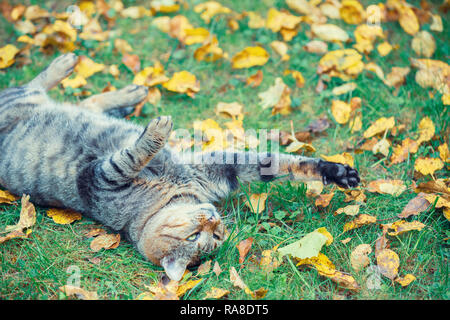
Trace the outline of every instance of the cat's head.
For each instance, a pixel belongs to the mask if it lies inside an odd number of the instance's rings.
[[[163,267],[170,279],[179,281],[188,266],[197,264],[202,254],[210,252],[222,244],[226,235],[226,231],[222,221],[214,206],[208,203],[201,204],[183,203],[178,203],[166,207],[160,210],[145,226],[138,244],[138,248],[144,256],[154,263]]]

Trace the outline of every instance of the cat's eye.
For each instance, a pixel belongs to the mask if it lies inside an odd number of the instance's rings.
[[[186,238],[186,240],[194,242],[193,241],[199,240],[198,239],[200,235],[200,232],[196,232],[198,233],[195,233]]]
[[[218,235],[214,233],[213,236],[214,239],[216,240],[220,240],[220,236],[218,236]]]

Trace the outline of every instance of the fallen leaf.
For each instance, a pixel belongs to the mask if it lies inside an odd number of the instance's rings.
[[[74,88],[79,88],[87,84],[87,82],[85,78],[79,74],[75,74],[75,76],[67,78],[66,78],[60,82],[64,88],[69,88],[67,87]]]
[[[384,139],[381,139],[373,146],[372,151],[375,154],[380,153],[384,155],[386,157],[388,156],[390,147],[390,143],[386,138],[382,138]]]
[[[290,57],[287,53],[289,48],[287,44],[286,43],[281,41],[275,40],[270,43],[270,47],[278,54],[281,56],[281,61],[286,61],[290,59]]]
[[[347,83],[346,83],[337,87],[333,88],[332,93],[335,95],[340,95],[345,94],[349,92],[354,91],[357,87],[356,83],[354,82],[349,82]]]
[[[261,254],[262,256],[260,262],[260,267],[266,272],[271,272],[280,266],[282,261],[280,257],[277,252],[278,246],[275,246],[275,247],[271,249],[263,250]]]
[[[288,29],[290,30],[294,29],[301,23],[302,19],[301,17],[295,16],[289,13],[285,12],[279,11],[273,8],[270,8],[267,14],[266,27],[273,32],[278,32],[284,29]]]
[[[415,170],[423,175],[429,175],[427,174],[433,175],[435,171],[442,169],[444,166],[444,164],[440,158],[428,158],[420,157],[416,159],[414,167]]]
[[[406,160],[410,154],[415,154],[418,150],[418,144],[416,141],[409,138],[405,138],[407,139],[403,140],[401,145],[398,145],[393,147],[393,152],[390,161],[391,161],[391,165],[395,164],[400,163]]]
[[[377,46],[377,50],[380,55],[381,56],[383,57],[388,55],[392,50],[393,49],[392,45],[385,41]]]
[[[333,24],[312,24],[311,27],[311,31],[321,40],[329,42],[334,42],[338,41],[345,42],[349,39],[349,36],[347,32],[341,28]]]
[[[375,223],[377,219],[373,216],[366,214],[360,214],[358,217],[353,220],[345,224],[343,228],[343,232],[344,232],[369,224]]]
[[[412,40],[411,45],[412,48],[415,53],[419,56],[423,56],[427,58],[430,58],[434,53],[436,49],[436,44],[434,39],[432,35],[427,31],[421,31],[416,34]]]
[[[13,45],[9,44],[7,44],[7,45],[1,48],[0,49],[0,69],[4,69],[12,65],[15,61],[15,59],[14,59],[16,55],[19,51],[19,49]]]
[[[398,273],[398,269],[400,262],[400,260],[397,254],[393,251],[389,249],[385,249],[380,252],[379,253],[376,258],[377,260],[377,264],[379,268],[381,274],[392,280],[393,280],[397,277]]]
[[[406,77],[409,73],[410,72],[410,68],[406,67],[392,67],[391,71],[385,78],[384,83],[388,86],[398,88],[402,85],[404,84]]]
[[[363,190],[345,190],[344,193],[345,193],[345,197],[344,202],[347,202],[354,201],[357,203],[365,203],[366,197]]]
[[[307,44],[303,46],[303,48],[306,52],[318,54],[322,55],[326,53],[328,50],[328,45],[326,42],[319,40],[314,40],[307,43]]]
[[[59,288],[61,292],[68,296],[76,296],[78,299],[83,300],[98,300],[98,297],[97,292],[93,291],[88,291],[79,287],[68,285],[66,285]]]
[[[447,143],[444,143],[438,147],[438,151],[441,159],[443,162],[450,162],[450,152]]]
[[[415,276],[411,274],[408,274],[403,277],[399,277],[395,279],[395,282],[399,283],[402,287],[405,287],[409,285],[412,281],[416,280],[416,278]]]
[[[208,274],[210,272],[212,260],[208,260],[200,265],[197,270],[197,276]]]
[[[397,236],[406,232],[413,230],[418,230],[418,231],[422,230],[425,226],[426,225],[418,221],[414,221],[408,222],[404,220],[400,220],[395,222],[388,225],[387,226],[387,230],[392,229],[393,231],[387,233],[388,235],[393,236]]]
[[[239,263],[241,264],[244,262],[245,258],[250,250],[254,239],[250,237],[244,240],[243,240],[237,245],[236,246],[239,252]]]
[[[258,70],[256,73],[250,76],[246,79],[246,85],[251,87],[253,88],[258,87],[261,83],[263,79],[263,74],[262,70]]]
[[[0,203],[11,204],[12,204],[12,202],[17,200],[20,198],[16,196],[7,191],[0,190]]]
[[[425,199],[431,204],[435,206],[436,208],[440,208],[444,207],[446,208],[450,208],[450,201],[444,197],[434,194],[427,194],[423,196],[425,197]]]
[[[112,249],[117,248],[120,242],[120,234],[102,234],[93,239],[91,242],[90,247],[92,251],[97,252],[101,250],[102,249]]]
[[[200,283],[202,280],[203,279],[199,279],[195,280],[189,280],[182,284],[177,287],[176,294],[178,297],[182,297],[188,290],[190,290]]]
[[[420,25],[417,17],[411,7],[410,7],[403,3],[399,1],[398,4],[397,9],[399,12],[399,21],[400,25],[406,33],[412,35],[416,34],[419,30],[420,29]]]
[[[402,180],[393,180],[377,179],[379,180],[371,181],[368,185],[368,191],[371,192],[375,192],[383,194],[388,194],[392,195],[396,197],[398,196],[406,190],[406,186],[404,184]]]
[[[420,145],[423,141],[424,142],[428,141],[432,139],[435,133],[435,127],[433,122],[429,117],[425,117],[420,121],[419,126],[419,137],[416,142]]]
[[[130,54],[124,53],[122,59],[122,63],[135,74],[140,71],[141,67],[141,64],[139,56],[135,54]]]
[[[372,251],[371,245],[367,244],[361,244],[356,247],[351,253],[350,258],[351,265],[354,271],[358,272],[370,264],[370,259],[368,256]]]
[[[213,270],[213,271],[216,275],[218,277],[221,272],[222,274],[222,270],[218,262],[217,261],[214,263]]]
[[[356,0],[343,0],[341,4],[341,6],[339,10],[341,18],[347,23],[350,24],[358,24],[362,23],[365,19],[365,11],[362,5]]]
[[[253,194],[249,197],[249,201],[245,201],[245,205],[254,213],[259,214],[265,210],[265,203],[267,199],[268,195],[267,193],[262,193],[260,194]]]
[[[395,124],[395,121],[394,117],[387,118],[383,117],[377,120],[365,131],[363,135],[366,139],[376,135],[384,132],[393,128]]]
[[[313,257],[316,257],[319,253],[323,245],[328,241],[328,237],[321,232],[316,230],[307,234],[299,240],[295,242],[281,248],[277,250],[282,256],[286,255],[290,255],[295,258],[300,259],[305,259]]]
[[[75,221],[77,220],[81,220],[82,219],[82,215],[81,214],[70,209],[58,209],[55,208],[47,210],[47,215],[52,218],[55,223],[60,224],[70,224]]]
[[[200,16],[205,22],[205,23],[209,23],[213,17],[219,14],[227,14],[231,13],[231,9],[228,8],[220,4],[219,2],[215,1],[206,1],[208,2],[201,3],[199,4],[194,7],[194,11],[197,13],[201,13]]]
[[[260,66],[265,64],[269,60],[269,55],[265,49],[256,45],[255,47],[248,47],[243,50],[235,55],[231,60],[232,64],[232,68],[236,69],[249,68],[255,66]]]
[[[164,68],[160,62],[155,62],[154,66],[150,66],[145,68],[137,73],[134,78],[133,83],[137,85],[142,85],[150,87],[167,82],[170,79],[165,75]]]
[[[334,195],[334,192],[332,192],[328,194],[321,194],[316,198],[315,203],[316,206],[327,207],[332,199]]]
[[[348,206],[341,208],[340,208],[335,211],[335,215],[341,214],[343,213],[349,216],[355,216],[359,213],[360,205],[348,205]]]
[[[331,77],[338,77],[345,81],[347,81],[354,78],[364,70],[364,64],[362,61],[362,55],[358,53],[355,49],[342,49],[328,52],[320,59],[317,70],[317,74],[327,74]]]
[[[341,153],[343,154],[338,154],[330,156],[321,155],[322,158],[326,160],[331,162],[340,163],[346,165],[350,165],[348,166],[354,167],[354,160],[352,155],[346,152]]]
[[[243,107],[240,103],[236,102],[227,103],[223,102],[219,102],[216,106],[215,111],[217,115],[223,115],[236,119],[242,120],[244,116],[243,113]]]
[[[306,193],[307,196],[310,197],[314,197],[320,195],[323,190],[324,186],[322,182],[323,181],[308,181],[305,183],[307,188]]]
[[[5,227],[5,231],[18,231],[22,232],[25,229],[29,228],[35,224],[36,220],[36,211],[34,205],[29,201],[30,197],[30,196],[24,194],[21,199],[21,209],[20,213],[19,222],[15,225],[10,225]]]
[[[403,209],[401,213],[397,215],[400,218],[407,218],[413,215],[417,215],[426,210],[427,210],[430,205],[430,203],[424,198],[425,194],[423,193],[419,193],[415,198],[411,199],[408,203]]]
[[[200,89],[200,83],[193,74],[187,71],[182,71],[180,72],[176,72],[167,82],[163,83],[163,87],[170,91],[181,93],[185,93],[192,98]]]
[[[228,290],[223,289],[219,288],[213,287],[208,291],[207,291],[205,296],[204,299],[219,299],[229,294],[231,292]]]

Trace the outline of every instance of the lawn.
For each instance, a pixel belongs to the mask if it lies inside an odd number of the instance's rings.
[[[250,299],[255,298],[230,280],[230,269],[234,268],[251,291],[261,290],[264,299],[450,299],[449,277],[450,237],[448,154],[442,167],[430,174],[422,174],[414,168],[418,158],[442,158],[441,146],[449,142],[449,110],[440,91],[430,87],[424,88],[416,82],[417,68],[411,66],[411,58],[425,58],[412,49],[413,35],[406,33],[393,12],[390,21],[380,22],[386,37],[373,40],[374,49],[361,55],[362,64],[375,63],[388,75],[393,67],[411,68],[404,80],[389,86],[373,73],[365,69],[346,79],[317,73],[323,55],[306,51],[305,44],[320,38],[311,34],[311,21],[305,18],[297,26],[298,33],[289,41],[284,41],[282,34],[266,27],[249,28],[249,17],[238,14],[251,11],[266,18],[270,9],[282,10],[296,16],[306,16],[291,9],[284,0],[239,1],[223,0],[218,2],[235,12],[218,14],[207,23],[194,8],[204,0],[187,0],[174,12],[155,12],[154,16],[128,17],[110,7],[108,14],[111,18],[109,23],[103,14],[97,17],[103,30],[111,30],[109,37],[100,41],[81,38],[79,29],[73,51],[108,67],[86,79],[88,83],[79,88],[58,86],[49,93],[56,100],[78,102],[84,95],[99,93],[109,85],[119,89],[133,82],[135,75],[123,62],[124,53],[116,48],[115,39],[125,39],[133,50],[127,53],[139,56],[141,70],[160,62],[169,78],[176,72],[187,70],[199,80],[200,90],[191,96],[181,92],[172,92],[157,83],[161,98],[154,103],[146,102],[138,116],[131,116],[129,120],[144,125],[151,119],[160,115],[171,115],[176,129],[185,128],[192,132],[194,121],[212,119],[223,128],[230,119],[215,113],[218,102],[236,102],[243,106],[243,129],[278,129],[286,133],[298,132],[308,136],[305,141],[314,147],[314,153],[307,148],[298,149],[297,153],[317,157],[347,153],[351,155],[362,180],[359,189],[367,196],[362,202],[346,201],[345,190],[326,185],[321,194],[335,194],[326,207],[316,205],[317,195],[311,195],[304,183],[295,182],[276,182],[246,185],[216,206],[227,223],[231,236],[222,247],[202,260],[218,264],[223,272],[218,275],[211,269],[200,276],[195,268],[185,275],[181,284],[194,280],[201,280],[183,294],[180,299],[203,299],[214,287],[230,291],[220,299]],[[0,299],[70,299],[59,288],[78,275],[83,289],[97,293],[99,299],[133,299],[146,297],[150,287],[159,285],[164,274],[163,269],[148,262],[124,239],[116,249],[92,251],[87,231],[103,226],[87,218],[65,225],[57,224],[46,213],[47,209],[36,206],[37,220],[27,238],[12,239],[0,244]],[[353,278],[359,288],[351,290],[343,283],[319,273],[312,264],[296,266],[296,258],[285,256],[275,268],[269,270],[262,266],[262,256],[277,246],[286,246],[323,226],[333,237],[333,242],[321,249],[338,271]],[[61,53],[62,47],[31,45],[16,40],[25,33],[0,14],[0,48],[11,44],[22,50],[13,65],[0,70],[0,90],[28,82]],[[220,47],[226,55],[213,62],[199,61],[193,56],[202,43],[189,45],[154,26],[156,17],[184,15],[195,28],[202,27],[217,37]],[[409,1],[420,18],[420,30],[427,30],[435,40],[435,49],[428,59],[449,62],[449,14],[442,11],[440,1]],[[409,201],[418,195],[414,188],[423,182],[446,184],[439,194],[446,204],[430,203],[426,209],[402,220],[422,222],[425,227],[396,235],[384,234],[382,225],[401,220],[398,216]],[[399,258],[398,277],[381,276],[375,288],[368,285],[371,267],[377,267],[376,246],[383,235],[387,238],[387,245]],[[276,78],[281,78],[290,90],[290,110],[284,114],[273,112],[272,108],[262,109],[259,95],[275,84]],[[403,162],[391,164],[394,151],[406,138],[419,139],[423,119],[429,117],[435,129],[433,136],[418,144],[417,152],[408,152]],[[371,139],[363,137],[366,130],[381,117],[394,117],[396,125],[374,135],[378,141],[386,138],[389,143],[386,153],[375,153],[369,148],[362,149],[362,145]],[[263,64],[239,69],[233,68],[232,56],[250,46],[261,46],[270,56]],[[339,208],[360,203],[359,213],[377,217],[375,222],[344,232],[344,225],[356,218],[345,214],[334,214]],[[350,24],[341,19],[328,18],[327,22],[344,29],[350,40],[327,42],[327,52],[354,47],[356,24]],[[6,226],[17,224],[21,207],[19,199],[11,204],[0,204],[0,237]],[[349,103],[354,96],[361,99],[361,107],[353,110],[348,121],[339,121],[331,107],[334,99]],[[380,179],[401,180],[406,189],[398,194],[370,192],[369,183]],[[36,4],[52,13],[63,13],[73,3],[69,1],[10,1],[3,2],[14,6],[21,3],[28,7]],[[367,243],[372,250],[367,254],[369,265],[356,272],[350,258],[355,247]],[[263,212],[255,213],[245,204],[250,195],[268,193]],[[276,40],[287,42],[289,59],[282,59],[270,44]],[[251,247],[240,264],[238,243],[253,238]],[[321,118],[327,119],[328,128],[311,133],[307,128]],[[332,90],[349,81],[356,83],[354,90],[337,95]],[[246,80],[260,70],[263,74],[262,83],[255,87],[246,84]],[[443,32],[435,31],[429,13],[442,17]],[[38,29],[54,24],[56,17],[33,20]],[[301,71],[305,83],[299,87],[287,70]],[[383,57],[376,47],[387,40],[394,48]],[[405,287],[394,280],[411,273],[416,279]],[[150,1],[123,1],[124,7],[143,6],[148,9]],[[356,116],[362,120],[362,128],[356,132],[349,124]],[[111,64],[118,67],[119,75],[109,73]],[[378,2],[363,0],[365,7]],[[447,64],[447,87],[449,73]]]

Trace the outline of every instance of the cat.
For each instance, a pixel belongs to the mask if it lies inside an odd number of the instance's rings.
[[[135,105],[146,98],[148,90],[146,86],[130,85],[118,90],[91,96],[77,104],[59,103],[50,99],[46,92],[72,73],[79,58],[71,52],[58,57],[34,79],[25,85],[0,91],[0,185],[14,194],[29,194],[34,203],[42,206],[68,208],[75,210],[124,235],[146,259],[163,268],[170,279],[179,281],[187,267],[197,263],[202,255],[212,251],[223,243],[226,236],[224,223],[212,203],[226,196],[238,188],[239,182],[268,181],[281,177],[303,181],[320,180],[326,184],[333,183],[345,188],[356,187],[360,181],[358,172],[349,166],[308,157],[280,154],[223,151],[210,153],[194,153],[190,160],[181,161],[180,155],[166,144],[173,127],[171,116],[161,116],[150,121],[145,128],[131,122],[109,116],[108,112]],[[251,164],[248,160],[255,155],[257,160]]]

